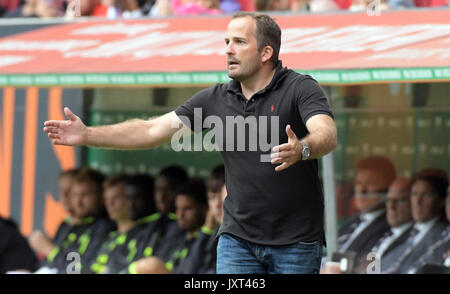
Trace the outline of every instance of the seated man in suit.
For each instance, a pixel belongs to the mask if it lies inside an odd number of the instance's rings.
[[[418,264],[418,268],[417,272],[422,272],[422,268],[426,265],[430,264],[435,265],[439,265],[443,266],[450,267],[450,223],[448,223],[446,229],[443,231],[439,240],[428,249],[426,254],[419,259]],[[446,206],[445,210],[446,214],[447,221],[450,222],[450,184],[447,189]]]
[[[388,189],[390,185],[394,180],[396,176],[395,168],[389,159],[381,156],[370,156],[358,162],[354,189],[354,197],[356,206],[359,211],[357,215],[352,217],[340,228],[338,236],[338,248],[341,253],[350,252],[356,252],[355,260],[360,260],[365,257],[379,239],[389,230],[389,226],[386,220],[386,213],[384,200]]]
[[[448,182],[447,175],[444,171],[437,169],[426,169],[418,172],[413,181],[411,192],[412,215],[415,222],[414,227],[411,231],[408,238],[403,244],[398,247],[401,253],[394,264],[383,272],[386,273],[399,273],[403,274],[410,273],[416,273],[419,266],[419,261],[429,248],[438,242],[447,226],[447,222],[444,217],[444,208],[447,191]]]
[[[372,247],[371,252],[376,253],[376,256],[380,261],[381,270],[392,265],[399,253],[395,249],[405,241],[408,237],[413,225],[413,221],[412,217],[410,192],[411,188],[411,179],[396,179],[390,186],[388,192],[386,202],[386,211],[387,221],[390,227],[390,228],[383,237],[378,240],[376,244]],[[368,264],[372,260],[368,260],[364,256],[355,270],[356,273],[366,273]]]

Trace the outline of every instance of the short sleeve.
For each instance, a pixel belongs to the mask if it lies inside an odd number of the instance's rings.
[[[317,114],[325,114],[329,116],[334,119],[328,100],[327,96],[323,90],[314,79],[309,76],[303,76],[301,80],[297,84],[297,92],[299,93],[297,97],[297,106],[303,122],[305,125],[309,118]]]
[[[208,100],[211,96],[214,88],[208,88],[203,90],[202,90],[193,96],[183,104],[176,108],[175,111],[176,114],[185,125],[195,132],[201,132],[203,129],[203,120],[205,116],[205,112],[207,111]]]

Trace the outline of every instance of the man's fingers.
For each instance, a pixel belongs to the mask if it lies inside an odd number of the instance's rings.
[[[48,133],[48,137],[51,139],[60,139],[60,136],[58,134]]]
[[[289,138],[294,139],[296,138],[296,136],[292,129],[290,125],[287,125],[286,128],[286,132]]]
[[[280,159],[288,158],[294,155],[292,151],[285,151],[283,152],[271,153],[271,159],[282,158]]]
[[[61,121],[51,120],[50,121],[46,121],[44,122],[44,126],[49,127],[59,127],[61,123]]]
[[[281,158],[276,158],[271,160],[271,164],[279,164],[285,161],[285,159]]]
[[[283,163],[275,168],[276,169],[274,170],[278,172],[283,170],[287,168],[288,166],[289,168],[289,164],[287,162],[283,162]]]
[[[53,127],[44,127],[44,132],[51,133],[57,133],[59,132],[59,128]]]
[[[291,149],[292,147],[290,143],[285,143],[280,145],[279,145],[272,148],[272,151],[275,152],[287,151]]]
[[[74,115],[68,107],[65,107],[64,110],[64,112],[66,116],[69,120],[74,121],[78,118],[75,114]]]

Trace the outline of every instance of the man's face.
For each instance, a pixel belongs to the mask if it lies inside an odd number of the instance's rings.
[[[368,169],[362,169],[357,172],[355,183],[355,202],[356,206],[359,211],[369,209],[377,204],[383,200],[384,194],[388,188],[389,183],[386,183],[386,181],[381,174],[375,171]]]
[[[129,203],[124,195],[124,184],[118,184],[113,186],[107,187],[104,191],[103,195],[106,208],[110,219],[116,221],[120,221],[129,218],[128,211],[129,213]]]
[[[208,191],[208,203],[209,209],[213,215],[216,222],[218,223],[222,223],[223,215],[223,207],[222,190],[220,190],[216,192]]]
[[[387,220],[390,226],[395,228],[404,224],[408,222],[412,221],[410,194],[408,190],[408,186],[403,185],[400,183],[396,182],[391,185],[388,191],[387,198],[386,206],[387,212]]]
[[[428,221],[433,218],[438,216],[443,205],[443,201],[433,190],[431,185],[426,181],[422,180],[418,180],[413,184],[411,192],[412,212],[413,218],[415,221],[420,223]]]
[[[59,198],[63,206],[64,210],[71,214],[73,213],[73,210],[70,199],[70,191],[74,183],[74,181],[73,177],[67,176],[62,176],[59,180]]]
[[[175,201],[177,221],[178,225],[183,229],[187,231],[194,231],[201,227],[203,223],[205,214],[206,213],[205,208],[200,205],[191,197],[181,194],[176,197]]]
[[[165,213],[169,213],[173,211],[173,210],[175,195],[171,188],[170,189],[170,184],[169,180],[165,177],[161,176],[156,179],[155,184],[155,189],[154,198],[157,209],[161,212]]]
[[[256,25],[255,20],[250,17],[241,17],[234,19],[229,23],[225,40],[227,46],[226,50],[227,60],[227,69],[229,77],[241,82],[249,78],[259,71],[262,66],[261,55],[258,50],[257,41],[254,34]]]
[[[75,217],[82,218],[90,216],[94,214],[100,203],[99,197],[96,190],[95,186],[88,182],[83,182],[81,183],[75,183],[70,193],[71,203],[73,206],[73,213]]]

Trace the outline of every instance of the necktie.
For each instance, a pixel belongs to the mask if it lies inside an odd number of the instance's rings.
[[[354,232],[357,227],[362,223],[363,219],[360,214],[357,218],[355,218],[354,222],[350,224],[349,228],[348,228],[347,232],[346,232],[338,237],[338,248],[342,248],[344,245]]]
[[[371,251],[373,252],[377,252],[381,254],[382,253],[377,251],[380,249],[381,249],[381,245],[388,239],[392,236],[393,236],[393,234],[392,230],[388,230],[383,236],[374,246]]]
[[[388,269],[387,269],[385,273],[389,273],[388,274],[397,272],[397,271],[401,266],[403,262],[408,256],[414,248],[414,240],[417,235],[420,232],[415,226],[411,231],[408,238],[406,242],[406,247],[404,251],[395,264]]]

